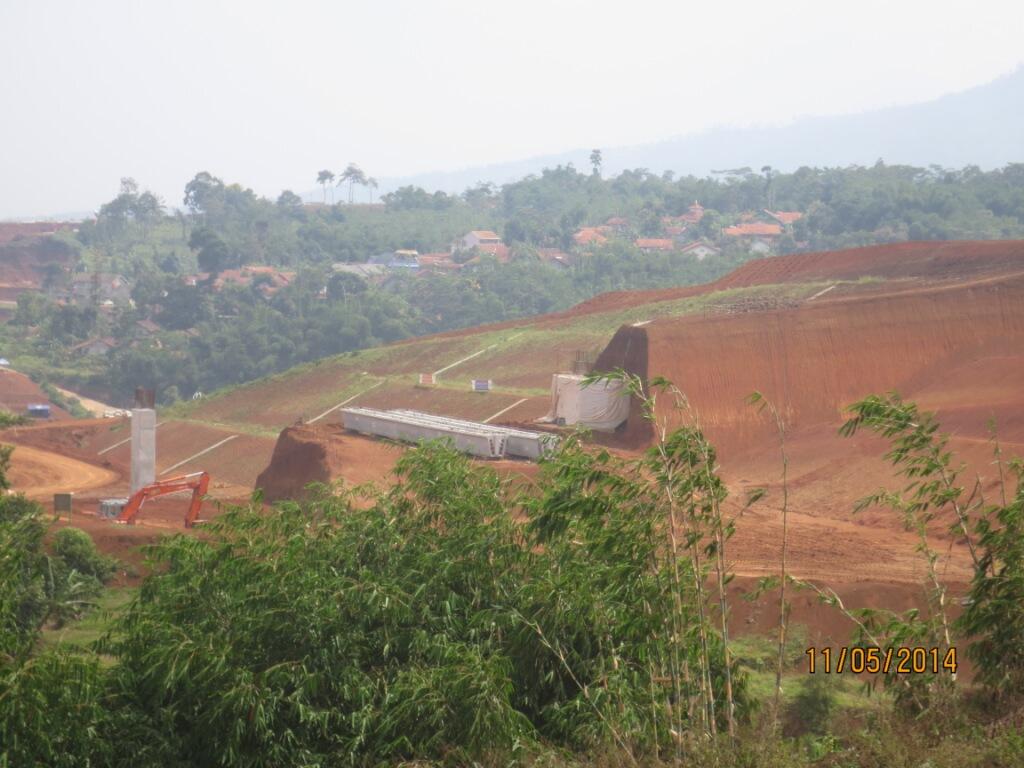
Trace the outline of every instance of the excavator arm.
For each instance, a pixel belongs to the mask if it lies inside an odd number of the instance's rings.
[[[189,507],[185,519],[185,527],[190,529],[198,517],[203,498],[208,490],[209,482],[209,476],[207,472],[203,471],[155,482],[139,489],[130,499],[116,520],[117,522],[125,524],[133,524],[142,507],[147,500],[160,496],[187,490],[191,490],[192,494]]]

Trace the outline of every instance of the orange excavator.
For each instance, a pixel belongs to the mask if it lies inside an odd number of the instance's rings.
[[[133,524],[142,507],[147,500],[155,497],[192,489],[192,494],[190,504],[185,519],[185,528],[191,528],[198,517],[202,502],[209,485],[209,473],[203,471],[164,480],[160,480],[139,489],[129,500],[115,521],[124,524]]]

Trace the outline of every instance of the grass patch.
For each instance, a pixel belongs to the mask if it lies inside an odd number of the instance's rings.
[[[40,641],[45,649],[61,644],[83,650],[87,650],[108,631],[113,623],[129,604],[137,592],[137,587],[105,588],[98,599],[96,607],[79,620],[69,623],[58,629],[52,628],[44,629]]]
[[[768,703],[774,696],[777,643],[776,637],[764,635],[744,635],[731,640],[731,651],[749,675],[750,690],[754,697]],[[808,644],[806,626],[792,625],[788,629],[785,653],[786,668],[783,675],[781,700],[784,706],[792,703],[808,677],[805,652]],[[827,675],[831,692],[835,697],[837,710],[863,711],[876,709],[882,705],[885,695],[879,691],[871,692],[866,689],[865,683],[867,679],[846,673]]]

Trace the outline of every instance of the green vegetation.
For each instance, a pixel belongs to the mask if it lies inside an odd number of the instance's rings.
[[[892,396],[858,402],[845,432],[871,428],[891,440],[890,460],[915,480],[896,506],[909,523],[960,506],[977,559],[971,603],[957,622],[945,622],[943,611],[903,614],[847,610],[859,625],[858,646],[955,643],[967,649],[980,674],[972,687],[947,675],[884,676],[887,692],[866,700],[847,676],[793,674],[805,642],[797,626],[780,639],[731,637],[724,600],[728,541],[742,519],[725,513],[714,451],[695,424],[667,432],[655,417],[654,400],[681,396],[667,381],[653,381],[649,391],[625,374],[616,374],[640,397],[659,438],[640,459],[623,460],[570,439],[543,464],[537,484],[514,483],[442,445],[426,444],[403,455],[390,490],[321,488],[309,502],[237,507],[205,526],[203,536],[169,535],[150,549],[152,571],[135,595],[106,600],[106,611],[60,642],[40,627],[58,623],[77,595],[55,593],[48,584],[57,561],[70,572],[101,578],[110,568],[80,532],[60,531],[46,556],[37,508],[15,497],[4,497],[0,524],[4,591],[0,592],[0,765],[307,765],[588,763],[742,766],[1017,766],[1024,756],[1020,716],[1020,515],[1024,500],[1020,463],[1006,461],[1001,498],[979,506],[963,487],[933,417]],[[775,664],[786,664],[781,730],[774,726]],[[831,592],[790,578],[793,586]],[[937,589],[930,565],[926,586]]]
[[[40,389],[46,394],[50,402],[67,411],[75,418],[89,418],[92,414],[81,403],[77,398],[66,396],[62,393],[52,384],[44,380],[40,385]]]
[[[0,429],[7,428],[7,427],[24,425],[30,423],[30,419],[26,416],[22,414],[15,415],[8,411],[0,409]]]
[[[47,554],[44,547],[46,525],[41,521],[42,509],[20,496],[2,496],[0,502],[0,578],[4,591],[0,597],[0,667],[30,662],[36,642],[45,627],[59,629],[70,621],[80,618],[93,607],[102,591],[102,585],[113,574],[113,564],[106,558],[98,554],[90,537],[80,531],[70,529],[57,531],[52,554]]]
[[[378,206],[326,204],[329,184],[372,187],[374,182],[353,165],[337,176],[322,170],[316,180],[324,186],[324,205],[306,205],[288,190],[272,201],[203,172],[186,185],[183,210],[168,216],[162,202],[127,178],[119,194],[76,234],[62,233],[45,241],[46,275],[42,292],[19,295],[13,324],[0,331],[0,342],[18,367],[116,404],[126,402],[137,384],[156,387],[162,404],[281,371],[305,362],[413,336],[561,310],[601,292],[709,282],[752,257],[744,246],[721,234],[724,227],[769,208],[805,213],[775,243],[776,252],[786,252],[924,239],[1024,237],[1024,165],[1016,164],[992,172],[878,165],[869,168],[801,169],[791,174],[739,170],[704,179],[628,171],[610,179],[562,166],[499,188],[483,184],[456,196],[408,187],[382,196]],[[455,254],[463,269],[443,274],[397,268],[371,280],[331,268],[335,263],[357,263],[402,249],[446,253],[455,239],[474,229],[496,229],[510,249],[507,264],[478,253]],[[704,205],[704,217],[671,236],[716,241],[723,251],[702,261],[676,252],[644,253],[633,244],[636,237],[667,237],[669,222],[678,223],[696,199]],[[624,222],[604,231],[608,242],[579,247],[572,238],[580,227],[601,225],[613,216]],[[217,276],[248,265],[264,265],[290,273],[285,281],[267,272],[217,283]],[[126,276],[131,291],[104,305],[100,277]],[[115,350],[91,358],[79,344],[107,339]],[[551,261],[548,248],[566,252],[562,261]],[[152,321],[156,327],[140,331],[138,320]],[[601,168],[599,152],[592,157],[593,168]]]

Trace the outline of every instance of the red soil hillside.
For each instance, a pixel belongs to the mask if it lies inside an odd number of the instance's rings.
[[[25,375],[7,368],[0,368],[0,407],[16,415],[25,415],[27,406],[31,404],[49,404],[49,399],[39,386]],[[51,404],[51,419],[65,419],[70,418],[69,413]]]
[[[663,376],[679,386],[718,452],[723,474],[736,498],[755,485],[769,488],[767,502],[744,517],[733,550],[740,573],[769,572],[778,555],[781,458],[777,436],[767,417],[743,402],[751,392],[762,391],[782,412],[787,425],[792,562],[795,572],[826,577],[833,581],[919,578],[920,562],[893,512],[875,507],[854,516],[855,501],[881,487],[896,489],[905,484],[882,459],[886,444],[865,433],[848,440],[837,435],[849,404],[870,394],[894,390],[926,410],[935,411],[958,461],[968,464],[964,484],[971,485],[977,472],[987,493],[995,494],[998,470],[993,466],[987,424],[994,419],[1005,454],[1024,457],[1024,271],[1024,252],[1007,247],[1004,263],[928,259],[932,276],[948,277],[949,264],[965,264],[977,279],[914,281],[912,285],[807,301],[788,309],[656,319],[646,325],[621,327],[596,364],[600,371],[623,367],[645,378]],[[946,568],[951,578],[966,580],[968,557],[961,544],[951,541],[941,525],[934,528],[950,558]],[[636,449],[651,442],[651,431],[635,407],[619,444]],[[658,401],[658,417],[679,423],[689,420],[663,397]],[[794,258],[789,263],[809,275],[815,260]],[[878,260],[869,268],[899,271],[904,267]],[[762,262],[755,272],[763,275],[768,267]],[[990,268],[1006,274],[985,275]]]
[[[596,364],[603,371],[624,365],[642,375],[662,376],[674,382],[690,399],[711,437],[724,446],[735,446],[762,435],[764,421],[743,399],[758,389],[779,406],[792,428],[840,421],[845,407],[865,395],[893,390],[909,395],[920,391],[930,403],[947,407],[982,406],[1014,427],[1018,410],[1024,403],[1024,274],[886,295],[871,295],[809,303],[791,309],[705,317],[694,316],[653,321],[646,326],[621,328]]]
[[[685,391],[715,444],[732,500],[753,486],[768,487],[768,498],[742,517],[729,553],[738,573],[752,577],[772,572],[779,555],[780,449],[766,419],[743,401],[758,389],[781,407],[788,422],[790,554],[794,574],[839,585],[868,580],[916,591],[921,571],[915,540],[886,509],[852,514],[856,499],[879,488],[900,486],[881,458],[886,446],[866,434],[845,440],[837,436],[845,405],[868,394],[893,389],[937,412],[944,428],[955,434],[951,446],[991,487],[993,473],[985,425],[994,415],[1007,454],[1024,455],[1024,241],[972,243],[914,243],[755,260],[710,285],[602,295],[566,312],[423,338],[320,361],[183,406],[157,434],[158,468],[205,469],[212,474],[218,499],[244,498],[252,487],[263,486],[268,499],[295,496],[308,482],[343,479],[350,484],[386,479],[401,449],[345,432],[337,423],[340,403],[388,408],[414,407],[444,415],[527,425],[547,411],[551,374],[567,368],[577,351],[601,349],[598,370],[625,367],[644,376],[664,375]],[[87,492],[98,496],[126,486],[127,446],[114,447],[127,433],[111,424],[68,442],[41,432],[4,438],[117,472],[119,480]],[[651,439],[635,412],[625,433],[607,438],[616,450],[632,454]],[[962,582],[970,576],[962,546],[947,540],[940,543],[951,580]],[[494,379],[494,390],[484,396],[469,392],[469,378]],[[434,388],[416,388],[416,373],[442,371]],[[180,504],[165,518],[149,518],[173,528],[180,526]],[[506,471],[535,471],[537,466],[519,461]],[[274,449],[277,433],[300,419],[314,423],[286,429]],[[24,475],[36,477],[39,454]],[[83,486],[106,480],[82,477]],[[78,465],[61,471],[80,476]]]
[[[892,280],[912,279],[916,282],[975,278],[979,276],[1024,271],[1024,241],[982,241],[910,242],[836,251],[781,256],[751,261],[711,284],[644,291],[622,291],[603,294],[578,305],[565,314],[585,314],[607,311],[734,288],[762,285],[839,280],[854,280],[871,277]]]
[[[74,229],[78,225],[71,222],[0,222],[0,245],[17,240],[52,234],[62,230]]]
[[[63,270],[69,267],[74,257],[71,247],[63,242],[51,238],[23,237],[14,237],[4,229],[12,226],[27,227],[31,225],[8,225],[0,224],[0,300],[15,301],[18,294],[26,290],[38,290],[42,285],[47,271],[56,269]]]

